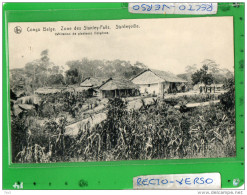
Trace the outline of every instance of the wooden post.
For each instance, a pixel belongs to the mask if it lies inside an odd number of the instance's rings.
[[[164,83],[160,82],[162,83],[159,83],[159,87],[160,95],[161,98],[164,98]]]

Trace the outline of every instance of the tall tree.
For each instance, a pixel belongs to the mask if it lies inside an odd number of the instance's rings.
[[[142,71],[148,68],[142,63],[137,61],[133,66],[129,61],[127,61],[118,59],[114,60],[90,60],[86,58],[81,59],[83,60],[70,61],[66,63],[68,65],[69,69],[66,74],[66,81],[70,82],[71,84],[75,82],[77,83],[81,82],[84,78],[89,77],[106,77],[111,78],[109,77],[125,78],[129,79],[136,75]],[[73,76],[78,78],[72,79],[72,75],[77,72],[79,76],[75,75]]]
[[[25,85],[27,86],[31,86],[28,88],[32,90],[29,91],[33,92],[38,88],[40,87],[49,86],[53,81],[56,83],[56,81],[53,80],[52,82],[50,77],[53,75],[55,75],[55,79],[54,77],[55,80],[59,78],[61,82],[61,75],[57,76],[56,75],[61,74],[62,70],[61,71],[60,66],[55,65],[54,63],[50,61],[49,55],[49,51],[47,50],[43,50],[40,54],[40,58],[26,64],[24,68],[25,81]]]
[[[208,72],[208,67],[207,65],[203,65],[203,67],[199,70],[197,71],[191,76],[193,84],[196,85],[194,84],[202,83],[206,85],[209,85],[213,83],[214,79],[211,73],[210,75]]]
[[[195,73],[193,72],[197,71],[197,65],[195,64],[191,65],[186,66],[185,70],[187,74],[188,73]]]
[[[48,86],[59,85],[64,85],[65,84],[64,80],[64,76],[61,74],[53,74],[55,75],[50,75],[48,78],[48,82],[47,80]]]
[[[47,81],[48,75],[50,75],[52,72],[48,70],[55,64],[51,62],[50,61],[48,53],[48,50],[45,50],[41,52],[41,58],[33,61],[26,64],[24,70],[25,68],[25,73],[28,79],[27,80],[33,91],[36,89],[47,85]]]
[[[208,69],[209,73],[218,74],[220,71],[219,64],[217,64],[214,60],[208,59],[206,59],[202,61],[202,64],[208,67]]]
[[[66,71],[66,83],[69,84],[75,84],[80,82],[80,76],[79,72],[77,68],[73,69],[70,69]]]

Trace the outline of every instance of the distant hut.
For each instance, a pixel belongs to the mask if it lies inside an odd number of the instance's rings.
[[[34,93],[38,95],[43,95],[56,94],[61,93],[61,90],[63,89],[59,89],[50,87],[41,87],[43,88],[38,88]]]
[[[39,96],[41,98],[48,98],[48,101],[54,103],[59,99],[62,91],[62,88],[58,88],[46,87],[41,87],[43,88],[38,88],[34,93],[34,94]]]
[[[95,88],[99,87],[109,80],[110,80],[109,78],[105,78],[95,77],[96,78],[92,77],[89,77],[84,80],[83,81],[80,85],[82,87],[90,87]]]
[[[74,86],[67,86],[66,88],[62,89],[62,91],[60,92],[65,93],[69,93],[67,94],[75,93],[75,91]]]
[[[78,87],[74,87],[75,93],[78,95],[85,97],[93,97],[95,95],[96,91],[95,92],[94,88],[90,87],[86,87],[76,86]]]
[[[114,79],[110,79],[99,88],[101,95],[102,98],[106,98],[123,97],[127,97],[134,96],[136,95],[136,91],[139,87],[132,82],[128,80]]]
[[[178,86],[180,86],[180,91],[184,91],[186,87],[185,84],[187,81],[178,77],[172,73],[158,70],[151,69],[147,69],[134,77],[134,78],[131,79],[132,82],[140,87],[140,92],[143,94],[151,94],[158,95],[163,97],[164,93],[167,93],[178,92]]]
[[[81,90],[87,90],[89,94],[93,96],[97,96],[99,93],[99,88],[105,83],[110,80],[112,79],[110,78],[105,78],[95,77],[95,78],[93,77],[89,77],[87,78],[80,84]]]

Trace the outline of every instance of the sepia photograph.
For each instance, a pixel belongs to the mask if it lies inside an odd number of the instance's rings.
[[[11,139],[10,150],[13,163],[37,163],[82,162],[136,160],[215,158],[236,157],[235,102],[234,59],[233,16],[226,17],[210,17],[112,20],[52,22],[34,22],[8,23],[9,63],[9,75],[10,116],[11,126],[9,133]]]

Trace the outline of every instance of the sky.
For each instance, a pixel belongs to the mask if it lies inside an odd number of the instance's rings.
[[[198,17],[194,18],[186,18],[142,19],[87,21],[65,22],[47,22],[25,23],[9,23],[9,61],[10,69],[17,68],[22,68],[27,63],[40,58],[40,52],[48,48],[50,60],[57,65],[66,67],[66,61],[79,60],[83,58],[113,60],[117,59],[129,61],[134,64],[137,61],[142,62],[150,68],[168,71],[177,74],[184,73],[187,65],[197,64],[201,67],[201,62],[206,59],[212,59],[222,68],[226,68],[233,72],[234,68],[233,28],[233,17]],[[133,28],[125,28],[117,29],[115,25],[124,26],[132,25]],[[15,33],[16,26],[21,28],[21,33]],[[95,32],[109,33],[96,36]],[[70,33],[70,35],[58,35],[55,33]],[[92,35],[77,35],[80,33],[92,33]],[[107,25],[109,29],[102,29]],[[66,28],[68,30],[62,30],[62,26]],[[74,27],[82,29],[74,30]],[[83,27],[87,27],[86,31]],[[99,27],[98,31],[95,27]],[[42,31],[45,27],[46,31]],[[48,31],[53,28],[53,31]],[[76,33],[76,35],[71,34]]]

